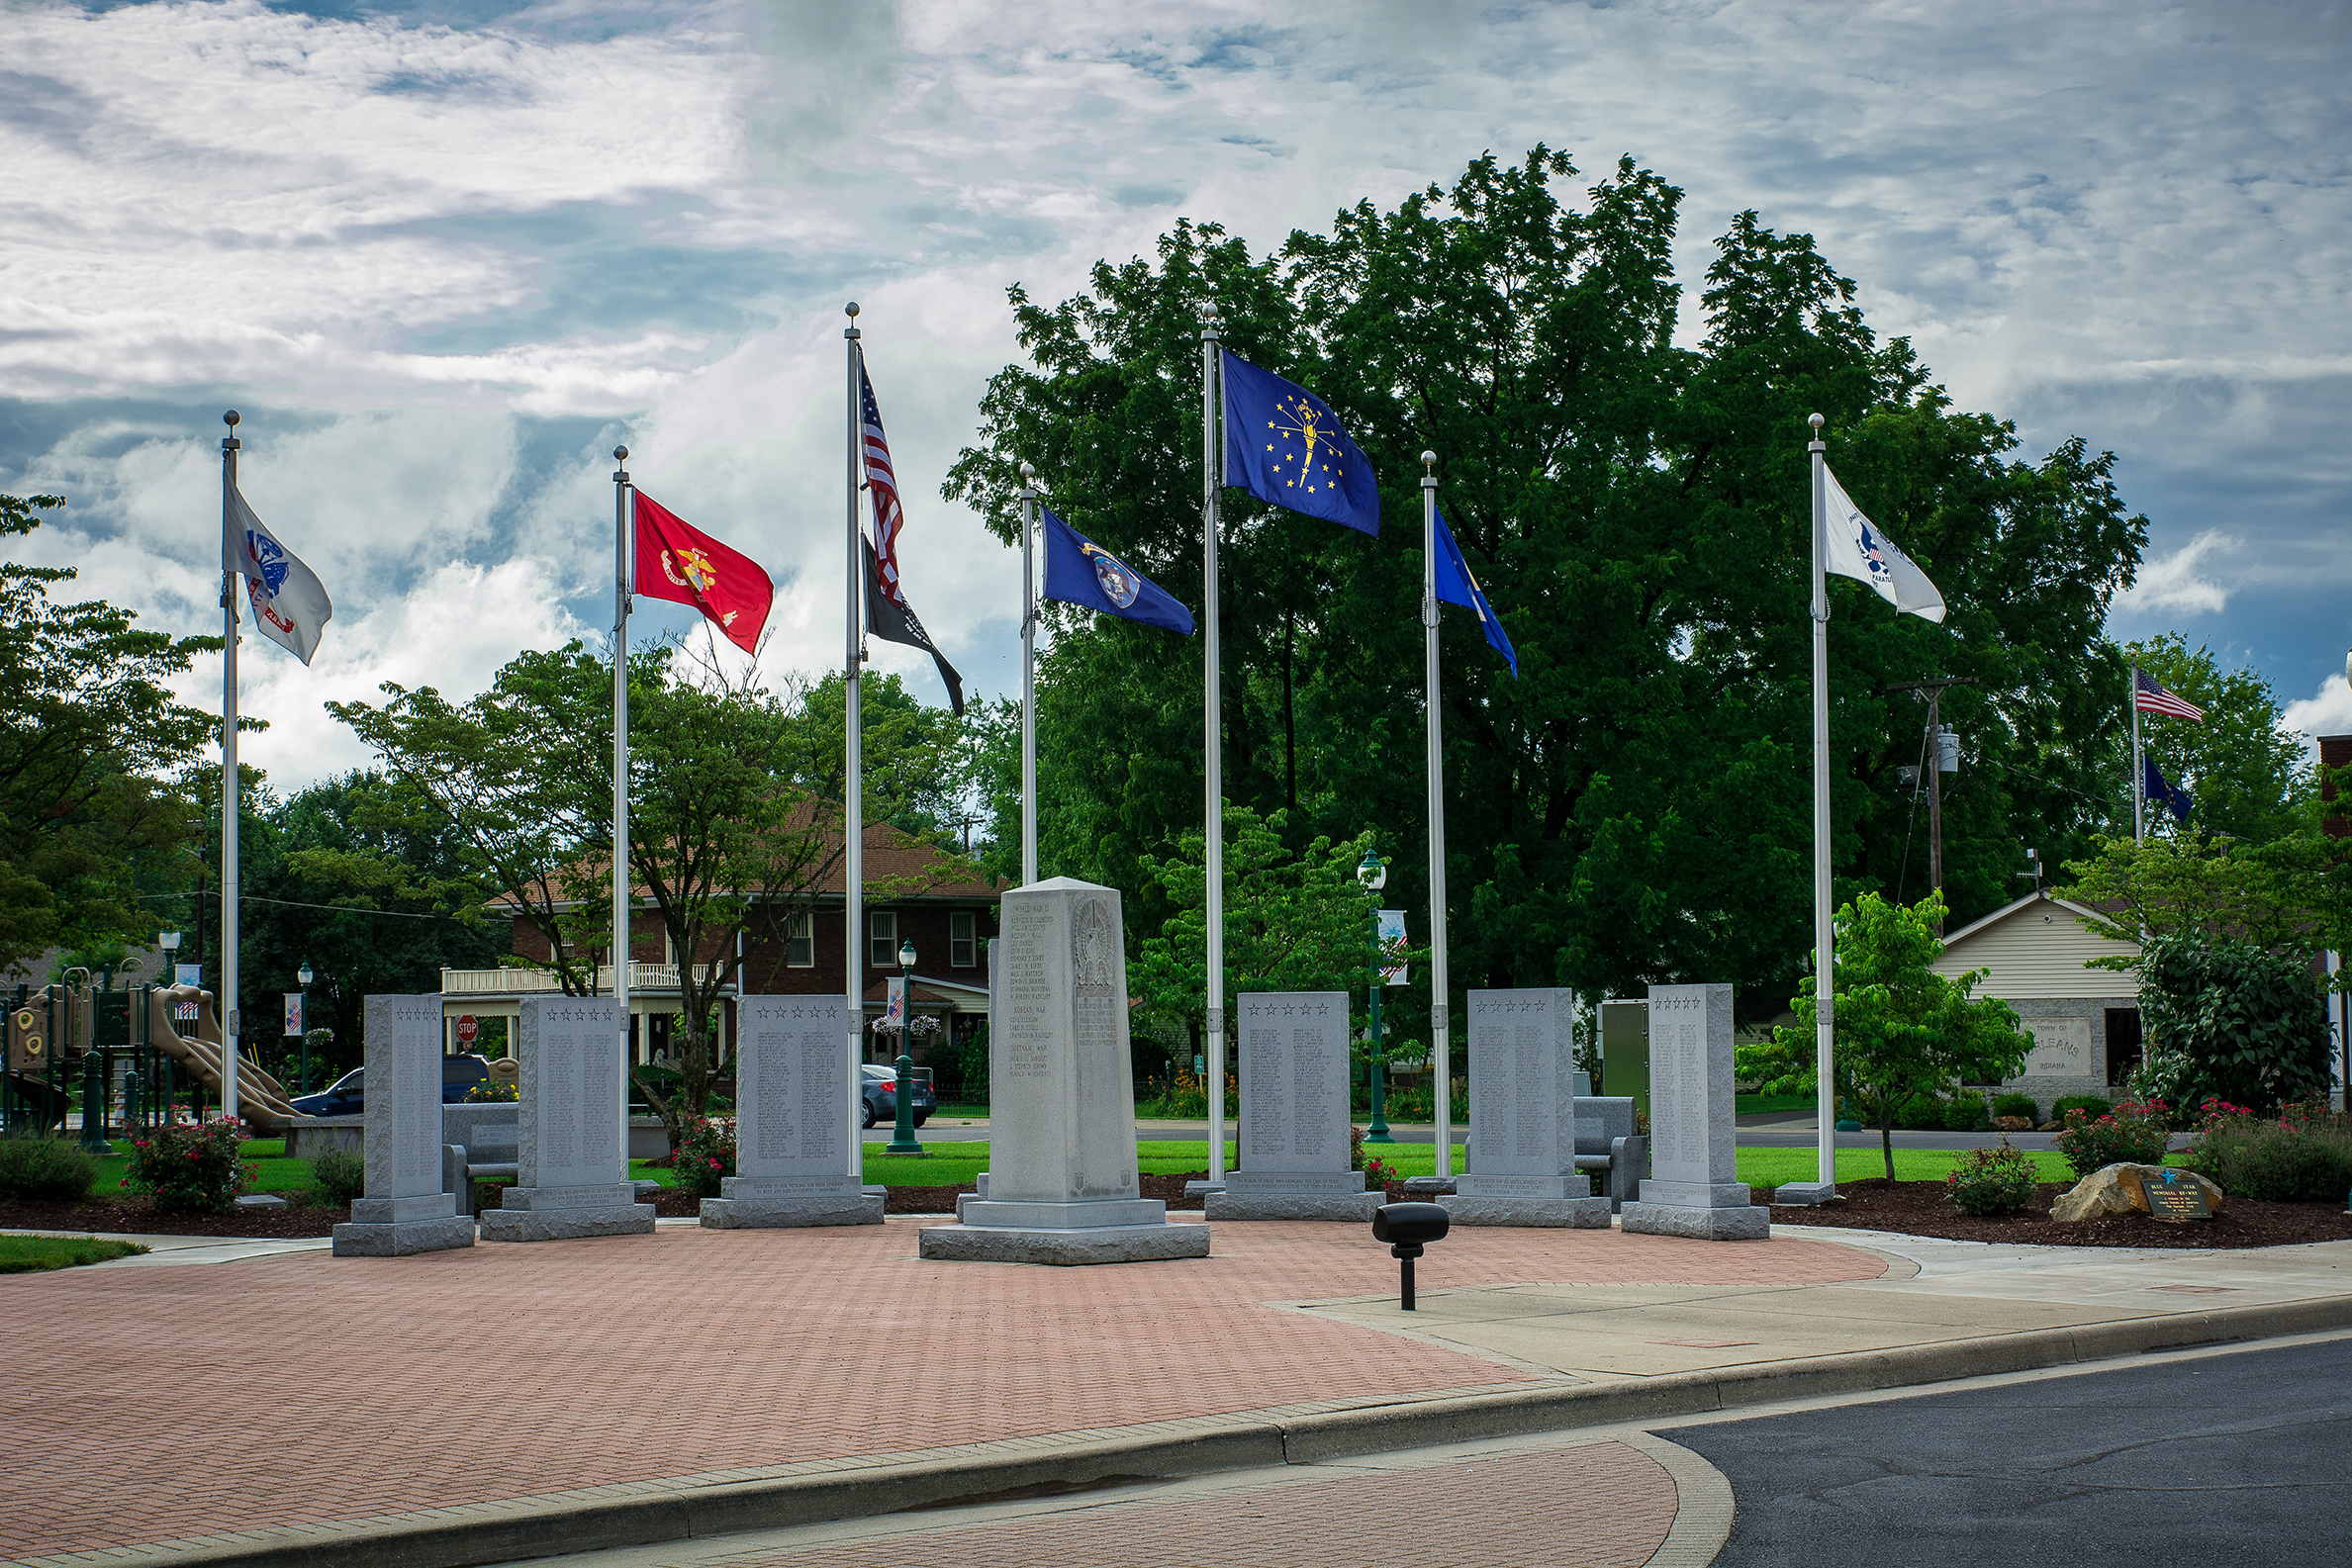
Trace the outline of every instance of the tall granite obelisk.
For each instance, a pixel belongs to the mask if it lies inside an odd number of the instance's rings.
[[[1687,984],[1648,987],[1649,1074],[1652,1176],[1641,1182],[1639,1200],[1624,1205],[1620,1220],[1622,1231],[1716,1240],[1763,1239],[1769,1235],[1769,1209],[1754,1205],[1750,1187],[1737,1181],[1733,1021],[1733,988],[1728,984]]]

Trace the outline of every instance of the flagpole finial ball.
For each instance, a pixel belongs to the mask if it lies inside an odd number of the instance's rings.
[[[860,307],[857,301],[850,301],[844,307],[845,315],[853,319],[860,315]]]
[[[240,421],[240,416],[237,411],[232,410],[226,413],[224,416],[225,423],[232,428],[235,427]]]
[[[1826,422],[1825,416],[1817,413],[1810,415],[1808,421],[1811,428],[1818,432],[1825,426]]]
[[[1212,323],[1218,318],[1219,313],[1214,301],[1209,301],[1202,304],[1199,308],[1197,314],[1200,321],[1205,323]]]
[[[620,461],[625,461],[629,454],[629,449],[624,445],[616,445],[613,451],[614,459]]]
[[[1438,455],[1432,450],[1425,450],[1421,455],[1421,460],[1427,468],[1433,468]]]
[[[1019,473],[1025,485],[1033,480],[1036,471],[1034,465],[1025,461],[1019,465]]]

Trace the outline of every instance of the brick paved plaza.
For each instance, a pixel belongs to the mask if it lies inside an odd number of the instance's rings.
[[[668,1227],[651,1237],[478,1247],[400,1259],[334,1259],[314,1251],[215,1265],[85,1269],[0,1280],[0,1313],[40,1328],[0,1396],[18,1466],[0,1531],[0,1551],[18,1557],[374,1517],[588,1489],[1351,1399],[1506,1387],[1531,1375],[1502,1361],[1289,1310],[1283,1304],[1393,1292],[1394,1262],[1355,1227],[1278,1223],[1219,1227],[1210,1259],[1077,1269],[918,1261],[912,1219],[864,1230],[712,1232]],[[1882,1259],[1833,1243],[1791,1239],[1725,1246],[1607,1232],[1460,1229],[1423,1261],[1423,1291],[1512,1283],[1810,1285],[1878,1278]],[[1019,1560],[1018,1545],[975,1539],[970,1561]],[[1288,1490],[1267,1508],[1314,1507]]]

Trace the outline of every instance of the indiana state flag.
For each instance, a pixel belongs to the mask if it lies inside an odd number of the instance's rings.
[[[1493,609],[1470,571],[1441,511],[1434,517],[1438,550],[1436,566],[1437,598],[1442,601],[1472,608],[1479,617],[1487,641],[1508,660],[1515,680],[1519,677],[1516,655]]]
[[[2165,803],[2180,824],[2187,826],[2196,801],[2187,791],[2166,781],[2153,756],[2143,756],[2143,799]]]
[[[1223,482],[1271,504],[1377,535],[1379,522],[1379,498],[1373,470],[1326,403],[1293,383],[1244,362],[1228,350],[1222,352],[1223,409],[1226,430]]]
[[[1041,508],[1045,550],[1044,597],[1185,634],[1195,631],[1194,617],[1182,604],[1126,564],[1082,535],[1049,510]]]

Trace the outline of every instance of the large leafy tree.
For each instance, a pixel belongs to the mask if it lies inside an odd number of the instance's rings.
[[[2270,685],[2252,668],[2224,669],[2207,645],[2191,650],[2181,634],[2169,633],[2123,646],[2124,656],[2204,711],[2203,720],[2193,722],[2168,715],[2141,715],[2142,746],[2172,784],[2186,790],[2196,802],[2191,821],[2205,832],[2249,844],[2265,844],[2292,833],[2315,785],[2302,737],[2289,728]],[[2177,824],[2163,801],[2149,800],[2146,821],[2154,834],[2172,834]],[[2129,787],[2127,761],[2121,770],[2125,792]]]
[[[195,653],[220,648],[219,639],[179,638],[137,627],[134,613],[100,601],[58,602],[50,591],[76,578],[73,569],[37,567],[0,560],[0,969],[22,963],[51,946],[88,948],[151,935],[152,917],[139,897],[184,880],[174,851],[195,830],[190,798],[166,781],[218,738],[219,719],[178,701],[166,683],[187,670]],[[0,496],[0,537],[29,536],[64,498]]]
[[[1086,291],[1051,307],[1011,291],[1026,363],[1002,371],[982,403],[982,432],[945,487],[1013,540],[1018,463],[1034,462],[1058,511],[1198,609],[1200,306],[1213,300],[1229,346],[1328,399],[1373,459],[1389,526],[1377,540],[1224,493],[1220,606],[1226,797],[1282,822],[1289,847],[1372,832],[1397,865],[1392,900],[1426,908],[1419,453],[1440,453],[1441,505],[1521,654],[1514,681],[1464,613],[1444,617],[1444,765],[1456,983],[1567,984],[1619,992],[1655,980],[1735,977],[1761,999],[1795,986],[1807,941],[1810,755],[1806,415],[1824,413],[1844,486],[1936,579],[1952,608],[1942,627],[1896,615],[1860,584],[1833,582],[1835,868],[1843,893],[1924,886],[1927,845],[1895,773],[1918,759],[1925,708],[1888,684],[1943,675],[1974,677],[1942,714],[1965,735],[1966,771],[1946,796],[1945,889],[1963,918],[2005,900],[2024,843],[2065,857],[2117,822],[2114,772],[2125,670],[2101,630],[2111,597],[2131,580],[2146,533],[2113,490],[2110,459],[2075,441],[2026,464],[2007,423],[1954,410],[1903,341],[1878,342],[1841,278],[1806,235],[1779,235],[1743,215],[1718,242],[1698,347],[1676,347],[1680,294],[1670,259],[1681,193],[1628,160],[1573,197],[1569,160],[1542,147],[1514,165],[1489,157],[1384,211],[1364,203],[1264,256],[1210,225],[1180,223],[1148,258],[1096,266]],[[1201,823],[1199,646],[1149,627],[1056,610],[1039,680],[1041,838],[1046,868],[1133,888],[1131,939],[1158,935],[1171,911],[1142,865]],[[985,730],[999,823],[1008,818],[1007,725]]]

